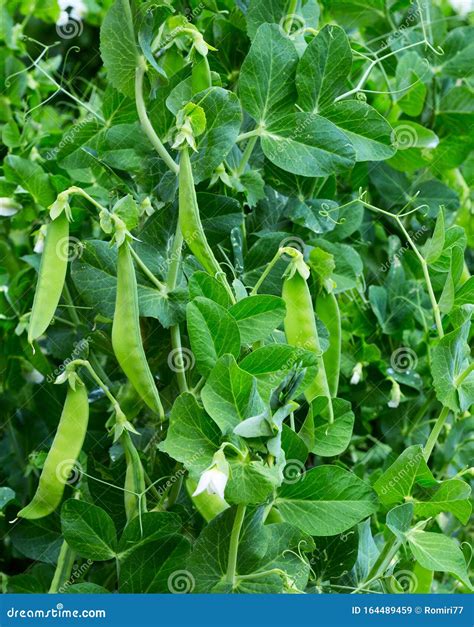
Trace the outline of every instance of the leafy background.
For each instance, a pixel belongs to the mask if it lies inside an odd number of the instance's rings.
[[[474,224],[470,191],[474,180],[473,25],[465,7],[442,2],[316,0],[212,0],[133,4],[135,23],[126,20],[126,1],[98,2],[71,3],[65,18],[54,0],[5,1],[1,6],[1,101],[2,155],[0,245],[1,423],[0,459],[3,592],[48,592],[63,542],[73,551],[73,562],[60,592],[226,592],[227,555],[236,506],[248,504],[237,563],[238,592],[341,591],[469,592],[472,532],[470,494],[474,433],[472,375],[458,383],[468,365],[474,283],[470,275]],[[204,109],[207,125],[192,160],[202,220],[208,240],[240,294],[251,288],[282,245],[299,248],[312,266],[311,293],[330,285],[337,297],[342,319],[342,352],[335,424],[328,429],[324,403],[314,407],[315,423],[308,426],[308,408],[301,397],[294,431],[285,422],[280,435],[286,461],[282,486],[256,449],[249,464],[230,457],[232,473],[225,495],[231,507],[206,524],[187,487],[208,465],[224,436],[269,403],[272,391],[285,379],[288,361],[309,374],[315,359],[288,346],[282,332],[281,276],[289,260],[281,259],[264,280],[257,305],[243,300],[232,307],[224,290],[185,249],[179,285],[166,298],[138,271],[139,301],[145,350],[169,414],[169,426],[158,426],[118,369],[110,342],[116,283],[116,250],[108,242],[89,203],[74,196],[67,285],[53,324],[33,352],[25,337],[49,206],[60,192],[76,184],[108,208],[128,194],[136,213],[134,248],[156,277],[165,281],[176,222],[176,183],[140,126],[134,102],[136,50],[147,58],[146,104],[152,124],[162,140],[172,140],[177,112],[190,100]],[[108,402],[87,376],[91,414],[86,442],[60,511],[37,521],[15,521],[17,510],[30,500],[59,419],[66,390],[52,383],[68,360],[86,356],[115,393],[140,434],[133,439],[154,489],[148,494],[149,513],[126,524],[122,492],[125,473],[124,450],[107,434]],[[208,55],[214,86],[204,93],[193,93],[189,39],[175,36],[180,13],[213,48]],[[201,394],[178,394],[169,327],[182,326],[188,380]],[[450,414],[427,466],[422,449],[443,405]],[[331,338],[329,329],[318,319],[324,351]]]

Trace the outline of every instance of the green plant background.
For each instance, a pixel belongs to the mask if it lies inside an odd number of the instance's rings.
[[[474,378],[470,350],[474,281],[470,274],[473,259],[474,105],[472,16],[442,1],[244,0],[72,2],[65,14],[54,0],[3,1],[0,5],[2,174],[0,178],[0,483],[1,571],[3,592],[309,592],[472,592],[472,532],[470,489],[474,448]],[[76,461],[60,507],[46,518],[19,520],[16,513],[32,499],[58,424],[68,384],[53,383],[74,360],[89,394],[89,425],[82,452]],[[165,410],[164,422],[144,404],[118,365],[110,339],[115,307],[117,248],[126,229],[136,262],[141,338]],[[70,187],[70,239],[63,244],[69,267],[59,306],[47,332],[29,346],[27,332],[49,211],[59,194]],[[182,248],[178,239],[178,154],[188,142],[202,227],[222,273],[206,273],[191,237]],[[294,304],[281,299],[284,272],[295,268],[294,254],[308,266],[307,280],[321,352],[304,343],[293,346],[284,313]],[[127,466],[132,463],[124,450],[123,428],[146,487],[132,516],[123,499]],[[218,450],[227,479],[224,495],[191,496]],[[304,395],[317,370],[331,374],[332,398]],[[120,422],[116,402],[128,422]]]

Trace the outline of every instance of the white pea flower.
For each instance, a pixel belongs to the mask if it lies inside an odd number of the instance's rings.
[[[350,380],[350,384],[353,385],[357,385],[361,380],[362,376],[363,364],[359,361],[355,366],[352,372],[352,375]]]
[[[401,392],[399,384],[394,379],[390,379],[392,383],[392,387],[391,392],[390,399],[387,404],[389,408],[398,408],[401,398]]]
[[[449,0],[449,3],[454,10],[461,16],[467,16],[470,12],[474,11],[474,0]]]
[[[217,494],[220,498],[224,499],[224,494],[229,475],[229,465],[224,455],[223,451],[219,450],[215,455],[212,464],[201,475],[196,489],[193,494],[194,497],[206,491],[210,494]]]

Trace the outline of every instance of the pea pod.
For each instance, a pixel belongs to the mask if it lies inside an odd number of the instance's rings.
[[[88,425],[89,410],[87,388],[76,378],[75,390],[69,387],[57,431],[50,450],[46,458],[37,490],[31,502],[18,513],[19,518],[36,519],[44,517],[52,513],[60,503],[69,476],[75,465],[81,451]]]
[[[28,340],[30,344],[45,332],[53,317],[61,296],[65,280],[68,260],[67,253],[67,248],[69,233],[69,222],[66,215],[63,211],[59,216],[50,223],[48,227],[40,265],[39,273],[29,325],[28,334]]]
[[[214,254],[207,241],[200,218],[191,165],[188,148],[184,147],[181,152],[179,175],[179,223],[184,240],[194,255],[204,268],[208,272],[212,275],[220,274],[221,270],[220,266]]]
[[[318,370],[314,379],[305,390],[305,396],[309,402],[318,396],[324,396],[330,399],[330,395],[315,318],[311,296],[306,280],[300,273],[297,267],[293,267],[291,272],[286,276],[283,283],[282,296],[286,305],[286,314],[284,322],[285,333],[289,344],[298,347],[314,352],[317,356]]]
[[[206,491],[195,496],[193,496],[197,486],[197,482],[188,477],[186,480],[186,488],[189,496],[193,502],[196,508],[205,520],[207,522],[209,522],[222,512],[230,507],[228,503],[217,494],[210,494]]]
[[[319,318],[325,325],[329,333],[329,346],[323,355],[323,360],[327,377],[329,390],[332,397],[337,396],[339,380],[341,353],[341,321],[339,308],[337,299],[333,293],[322,292],[316,299],[316,312]]]
[[[197,60],[194,64],[192,70],[191,78],[192,88],[192,93],[195,94],[208,88],[212,87],[212,83],[208,59],[206,55]]]
[[[138,452],[132,441],[128,432],[124,431],[121,438],[126,460],[126,470],[124,500],[125,510],[127,518],[127,523],[140,514],[146,512],[145,487],[144,469]]]
[[[141,339],[136,275],[128,242],[126,240],[119,248],[118,252],[117,273],[117,288],[115,309],[112,330],[112,343],[115,355],[120,366],[140,396],[151,409],[159,414],[160,418],[164,418],[164,413],[159,394],[147,362]]]

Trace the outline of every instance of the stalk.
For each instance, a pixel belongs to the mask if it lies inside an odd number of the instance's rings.
[[[240,503],[237,508],[231,534],[228,558],[228,564],[226,576],[226,582],[233,586],[235,585],[236,575],[236,571],[238,552],[239,539],[245,515],[246,506]]]
[[[63,541],[60,551],[57,564],[51,584],[48,593],[53,594],[58,592],[61,586],[62,586],[70,579],[76,555],[74,551],[69,546],[66,541]]]

